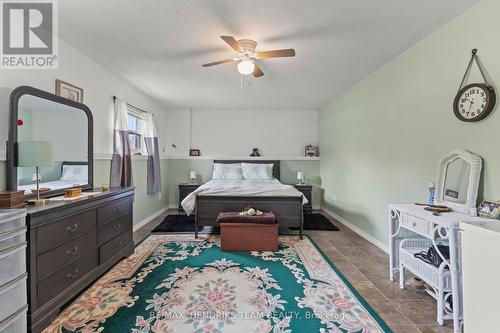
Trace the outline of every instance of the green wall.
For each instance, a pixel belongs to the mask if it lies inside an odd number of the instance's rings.
[[[212,173],[212,160],[184,159],[173,159],[168,161],[168,193],[170,206],[178,206],[178,184],[190,182],[189,175],[190,170],[196,171],[198,175],[198,182],[203,183],[211,179]],[[306,160],[281,160],[280,165],[281,182],[291,184],[297,183],[296,176],[297,171],[304,171],[307,183],[315,185],[313,192],[313,208],[319,208],[321,204],[322,191],[319,187],[321,184],[319,174],[319,161],[315,160],[308,161]]]
[[[136,224],[155,213],[161,209],[167,206],[168,200],[167,171],[168,165],[167,160],[161,160],[161,171],[162,191],[152,195],[147,195],[147,186],[146,182],[147,172],[147,159],[136,159],[132,161],[133,182],[135,187],[134,216],[134,223]],[[94,160],[94,186],[99,188],[103,184],[109,184],[110,164],[111,164],[110,160]]]
[[[387,244],[388,234],[387,207],[388,203],[413,202],[423,202],[427,199],[427,184],[435,178],[437,165],[441,157],[450,151],[459,148],[470,150],[483,158],[483,174],[479,196],[490,199],[500,199],[500,159],[498,144],[500,137],[500,115],[497,109],[486,119],[478,123],[460,122],[453,114],[452,103],[470,57],[471,49],[478,48],[478,54],[499,94],[500,88],[500,40],[495,32],[500,31],[500,0],[484,0],[424,39],[355,85],[320,111],[319,120],[319,142],[322,152],[320,167],[322,181],[325,191],[323,205],[373,236]],[[476,66],[468,82],[477,81],[480,77]]]

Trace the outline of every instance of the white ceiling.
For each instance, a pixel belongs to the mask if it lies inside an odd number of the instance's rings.
[[[321,108],[337,95],[451,19],[457,16],[479,0],[262,0],[69,0],[59,1],[60,33],[62,38],[88,55],[121,75],[135,86],[171,108],[220,109],[275,109],[300,110]],[[260,62],[265,75],[259,79],[245,78],[244,88],[240,90],[240,77],[235,64],[226,64],[204,69],[201,64],[234,56],[234,51],[220,39],[219,35],[233,35],[236,39],[249,38],[258,41],[257,50],[295,48],[297,57],[265,60]]]

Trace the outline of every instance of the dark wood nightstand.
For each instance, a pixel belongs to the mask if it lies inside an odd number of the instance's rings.
[[[179,191],[179,202],[178,211],[180,212],[184,212],[184,210],[181,205],[181,202],[191,193],[201,186],[200,184],[184,183],[185,184],[180,184],[178,185]]]
[[[303,210],[304,214],[312,214],[312,185],[303,184],[303,185],[296,184],[292,185],[298,190],[303,193],[303,194],[306,198],[308,201],[308,203],[303,205]]]

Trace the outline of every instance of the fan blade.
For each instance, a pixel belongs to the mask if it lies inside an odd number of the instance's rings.
[[[230,36],[220,36],[227,44],[231,46],[231,48],[237,52],[242,52],[242,50],[237,41],[234,37]]]
[[[284,49],[282,50],[275,50],[269,51],[257,52],[258,59],[259,58],[264,59],[268,58],[285,57],[294,57],[295,55],[295,50],[293,49]]]
[[[253,64],[254,62],[254,67],[253,76],[256,78],[263,76],[264,74],[262,70],[254,60]]]
[[[201,65],[204,67],[210,67],[216,65],[222,64],[225,63],[233,62],[236,60],[232,59],[225,59],[227,60],[223,60],[209,63]]]

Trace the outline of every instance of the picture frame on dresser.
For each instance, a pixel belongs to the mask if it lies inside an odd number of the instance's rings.
[[[479,206],[477,211],[479,216],[486,217],[493,219],[498,219],[500,215],[500,201],[483,200]]]

